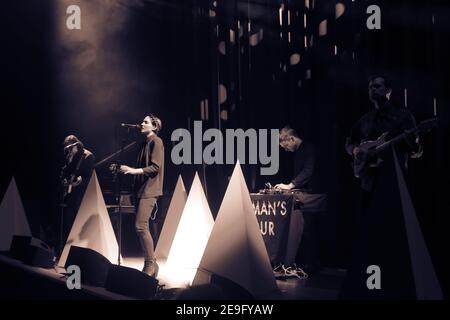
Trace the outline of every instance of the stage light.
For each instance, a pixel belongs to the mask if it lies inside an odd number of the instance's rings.
[[[337,3],[335,7],[335,15],[336,19],[340,18],[344,13],[345,12],[345,8],[344,4],[340,3]]]
[[[221,120],[225,121],[228,120],[228,112],[227,110],[223,110],[220,112],[220,116]]]
[[[321,21],[319,25],[319,36],[325,36],[327,33],[327,21],[326,19],[322,21]]]
[[[227,98],[227,90],[225,86],[226,85],[220,84],[219,85],[218,89],[219,93],[219,104],[222,104],[226,102]]]
[[[226,42],[222,41],[220,42],[219,42],[218,46],[218,50],[222,55],[226,55],[226,48],[225,43]]]
[[[217,275],[232,281],[248,291],[255,297],[262,297],[273,293],[278,290],[264,241],[261,234],[259,226],[244,177],[238,161],[235,167],[227,189],[197,273],[194,280],[194,285],[208,284],[211,280],[213,275]]]
[[[300,54],[296,53],[295,53],[290,56],[290,65],[297,65],[300,61]]]
[[[187,195],[181,174],[178,178],[176,186],[174,191],[160,235],[158,241],[157,246],[155,250],[155,256],[158,260],[162,259],[163,260],[167,259],[168,255],[174,239],[181,217],[184,208],[186,203]]]
[[[70,249],[72,245],[84,248],[89,248],[99,253],[108,259],[112,263],[118,263],[118,245],[105,203],[102,194],[95,171],[94,171],[85,193],[79,209],[58,264],[60,266],[64,266],[66,262]]]
[[[165,276],[169,278],[174,282],[178,282],[182,285],[190,285],[194,277],[210,235],[214,222],[212,215],[201,184],[198,174],[196,173],[182,214],[180,220],[167,260],[165,267]]]
[[[235,42],[235,34],[234,30],[230,29],[230,43],[234,44]]]

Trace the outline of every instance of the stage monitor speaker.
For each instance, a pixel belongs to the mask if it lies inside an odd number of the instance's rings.
[[[10,249],[10,253],[12,257],[24,262],[24,263],[29,265],[34,266],[45,268],[53,268],[55,261],[55,256],[53,250],[44,242],[39,239],[29,236],[24,236],[14,235],[12,241]]]
[[[223,290],[219,287],[213,284],[201,284],[203,285],[198,285],[190,287],[183,289],[179,292],[175,298],[175,300],[225,300],[225,296]]]
[[[159,280],[135,269],[123,266],[111,265],[108,275],[105,287],[107,290],[127,296],[140,299],[150,299],[154,297],[157,292]]]
[[[210,283],[215,286],[221,288],[226,300],[253,300],[255,299],[251,293],[247,290],[238,284],[233,281],[215,274],[212,274]]]
[[[88,285],[98,286],[103,287],[105,284],[109,269],[112,264],[108,259],[99,253],[91,249],[75,246],[71,246],[65,266],[66,270],[70,265],[75,265],[79,267],[81,272],[81,282]]]

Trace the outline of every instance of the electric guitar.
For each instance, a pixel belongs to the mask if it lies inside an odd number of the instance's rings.
[[[77,177],[76,175],[72,174],[69,179],[63,179],[63,182],[62,182],[64,190],[63,192],[64,196],[66,196],[72,192],[73,187],[76,187],[80,185],[82,181],[82,177],[80,176]]]
[[[364,141],[358,146],[359,152],[354,156],[353,163],[353,168],[355,177],[360,178],[369,167],[378,167],[383,161],[378,155],[392,145],[404,140],[406,138],[412,134],[422,132],[428,131],[437,125],[437,118],[432,118],[421,122],[421,123],[415,127],[407,130],[390,140],[386,141],[386,138],[389,132],[383,133],[378,139],[369,141]]]

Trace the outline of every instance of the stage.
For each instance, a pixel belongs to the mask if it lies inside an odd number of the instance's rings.
[[[259,300],[448,300],[450,284],[447,244],[449,240],[450,122],[450,95],[448,76],[450,69],[450,1],[332,1],[152,0],[111,1],[4,1],[0,19],[4,25],[2,59],[2,101],[5,123],[0,129],[2,149],[0,184],[0,298],[21,300],[133,300],[139,297],[82,282],[81,289],[70,289],[63,268],[40,268],[28,265],[10,249],[15,236],[22,251],[49,257],[45,265],[72,266],[82,275],[102,280],[116,271],[115,281],[131,291],[152,288],[142,272],[145,257],[149,275],[159,263],[158,290],[149,300],[215,299],[210,290],[216,289],[227,299],[245,299],[245,292]],[[304,279],[296,266],[319,270]],[[68,258],[74,247],[92,250],[76,257]],[[273,270],[281,264],[290,270],[284,279]],[[127,269],[115,267],[120,258]]]
[[[63,268],[57,268],[47,269],[25,265],[24,263],[10,257],[8,253],[2,252],[0,256],[1,283],[0,298],[7,299],[68,300],[135,300],[133,297],[122,295],[109,291],[102,287],[98,287],[82,284],[81,289],[68,290]],[[280,291],[279,295],[270,297],[271,300],[337,300],[340,286],[346,271],[337,269],[323,269],[309,279],[301,280],[294,277],[277,280],[277,285]],[[170,271],[164,267],[164,263],[160,263],[161,267],[159,279],[160,285],[164,285],[163,290],[156,300],[177,300],[187,288],[174,279],[170,278]],[[143,258],[137,257],[126,257],[122,260],[124,266],[140,270],[143,265]]]

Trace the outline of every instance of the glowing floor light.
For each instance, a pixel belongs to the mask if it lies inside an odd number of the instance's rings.
[[[118,244],[98,181],[95,171],[94,171],[86,190],[81,204],[59,261],[58,265],[63,267],[67,259],[71,246],[73,245],[94,250],[106,257],[110,262],[116,264],[118,261]]]
[[[185,286],[191,284],[201,259],[212,229],[214,221],[201,184],[197,172],[195,177],[186,202],[167,260],[164,273],[166,277],[171,279],[172,283],[177,282],[179,286]]]
[[[219,275],[232,281],[244,288],[255,297],[266,297],[278,291],[267,250],[261,233],[246,183],[238,162],[235,167],[218,214],[206,248],[193,284],[197,285],[209,283],[211,274]]]
[[[178,178],[176,186],[169,206],[161,233],[158,240],[157,246],[155,250],[155,255],[158,260],[163,259],[167,259],[169,252],[175,236],[176,231],[178,227],[181,217],[184,208],[186,203],[187,195],[181,174]]]

